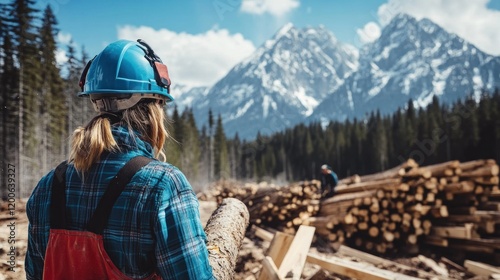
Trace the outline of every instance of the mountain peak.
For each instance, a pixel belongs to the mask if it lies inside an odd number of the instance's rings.
[[[266,48],[270,48],[276,44],[281,38],[286,37],[290,37],[287,35],[295,30],[295,29],[294,25],[290,22],[286,24],[279,29],[272,38],[273,39],[268,39],[264,44],[264,45]]]
[[[427,18],[417,19],[407,14],[402,13],[395,16],[390,22],[384,30],[384,31],[388,33],[392,33],[398,30],[404,30],[419,29],[423,31],[428,34],[440,31],[444,29],[434,22]]]
[[[205,98],[206,102],[198,104],[195,113],[195,117],[205,121],[209,107],[215,113],[221,113],[226,131],[231,134],[237,131],[242,138],[254,137],[257,131],[267,134],[280,130],[300,122],[313,113],[314,109],[328,94],[332,90],[339,87],[344,78],[357,69],[357,57],[356,52],[337,41],[331,32],[323,27],[310,27],[298,28],[286,23],[276,34],[244,61],[238,64],[222,79],[213,86]]]
[[[404,13],[400,13],[396,15],[395,15],[389,23],[388,25],[394,24],[395,23],[399,23],[416,22],[417,20],[412,16],[408,14]]]
[[[290,22],[289,22],[284,25],[284,26],[279,29],[275,36],[275,38],[278,38],[286,34],[292,29],[294,28],[294,25]]]

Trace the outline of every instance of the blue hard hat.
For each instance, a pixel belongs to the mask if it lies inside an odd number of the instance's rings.
[[[163,64],[161,60],[154,52],[149,45],[139,39],[137,42],[125,40],[120,40],[110,44],[106,48],[87,64],[82,74],[80,81],[80,85],[82,92],[77,96],[89,96],[94,100],[110,98],[126,98],[130,96],[139,95],[143,98],[163,99],[167,102],[173,101],[173,97],[169,94],[170,81],[167,67]]]

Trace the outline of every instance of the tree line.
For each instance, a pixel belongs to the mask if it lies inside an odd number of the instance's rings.
[[[57,20],[49,5],[43,11],[36,9],[34,0],[16,0],[6,4],[0,4],[0,104],[2,112],[0,116],[0,155],[3,171],[0,175],[2,184],[1,195],[5,199],[7,182],[6,174],[7,166],[15,166],[15,183],[18,194],[25,197],[29,194],[38,180],[58,162],[62,161],[68,153],[69,143],[68,139],[74,129],[88,120],[93,110],[89,101],[77,98],[76,94],[79,90],[78,83],[81,72],[88,58],[84,50],[78,55],[74,43],[70,42],[66,50],[68,60],[63,67],[68,73],[64,77],[60,74],[62,66],[58,65],[56,60],[57,42]]]
[[[191,108],[180,112],[176,107],[168,108],[168,129],[171,136],[165,147],[168,161],[181,169],[196,189],[202,189],[214,181],[229,178],[252,181],[268,180],[291,181],[318,178],[320,166],[325,163],[331,165],[340,177],[356,174],[366,174],[380,171],[396,165],[410,157],[423,165],[455,159],[464,161],[479,158],[500,158],[500,93],[483,93],[479,98],[471,97],[451,105],[440,104],[436,97],[426,108],[416,108],[410,99],[407,105],[393,114],[383,116],[376,111],[362,120],[350,120],[339,122],[301,124],[272,135],[258,135],[252,140],[242,140],[236,135],[230,138],[226,137],[221,116],[209,111],[208,122],[199,130]],[[40,178],[68,155],[70,134],[79,126],[84,125],[96,114],[88,99],[77,97],[80,74],[89,58],[83,47],[79,53],[73,41],[66,46],[67,63],[58,65],[55,55],[57,50],[57,20],[49,5],[42,11],[35,9],[35,0],[14,0],[8,4],[0,4],[0,147],[0,157],[3,171],[0,175],[2,198],[7,196],[7,164],[16,165],[16,185],[20,196],[27,197]]]
[[[239,139],[228,141],[229,145],[242,146],[238,165],[242,171],[235,175],[241,179],[251,178],[258,180],[273,178],[282,178],[287,181],[314,179],[319,177],[319,169],[322,164],[329,164],[341,178],[356,174],[362,175],[379,172],[398,165],[412,157],[419,165],[426,165],[453,160],[467,161],[482,158],[500,160],[500,93],[498,89],[493,92],[484,92],[479,96],[472,94],[464,100],[458,100],[453,104],[441,104],[436,96],[428,106],[417,108],[412,100],[393,114],[383,116],[378,112],[373,112],[363,120],[348,120],[344,122],[331,121],[327,125],[316,122],[301,124],[270,136],[257,136],[257,140],[241,144]]]
[[[284,182],[315,179],[319,178],[321,164],[329,164],[341,178],[356,174],[362,175],[379,172],[398,165],[412,157],[420,166],[453,160],[467,161],[482,158],[500,160],[500,90],[493,92],[483,92],[480,96],[472,95],[453,104],[441,104],[436,96],[426,107],[416,107],[412,100],[393,114],[383,116],[378,112],[373,112],[364,120],[331,121],[325,124],[315,122],[300,124],[272,135],[257,135],[256,140],[240,140],[237,133],[233,138],[226,138],[220,115],[214,123],[212,111],[209,112],[209,125],[198,131],[191,108],[180,113],[174,108],[169,129],[172,138],[179,142],[170,141],[167,147],[167,160],[182,169],[187,176],[201,186],[212,181],[222,179],[236,179],[244,181],[271,181]]]

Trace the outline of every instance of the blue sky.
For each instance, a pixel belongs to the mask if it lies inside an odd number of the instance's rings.
[[[170,0],[156,1],[108,1],[88,0],[84,1],[68,0],[46,0],[38,2],[43,6],[48,3],[52,4],[62,32],[71,34],[75,41],[86,46],[89,51],[98,52],[104,44],[117,38],[117,28],[124,25],[147,26],[157,29],[168,29],[179,33],[184,32],[195,34],[203,33],[213,28],[226,29],[232,34],[241,33],[257,47],[270,37],[285,23],[290,22],[299,27],[310,25],[315,26],[322,24],[330,29],[340,40],[353,44],[357,43],[356,29],[361,27],[368,22],[376,20],[377,8],[386,1],[380,0],[371,0],[327,1],[323,0],[291,1],[299,3],[298,7],[280,16],[269,13],[259,14],[248,13],[241,10],[242,0],[190,0],[174,1]],[[279,2],[280,0],[270,0]]]
[[[97,54],[108,44],[118,39],[135,39],[140,38],[145,39],[168,65],[173,80],[181,84],[191,86],[210,86],[225,75],[235,64],[246,58],[285,24],[290,22],[297,27],[325,25],[342,42],[358,47],[377,38],[381,29],[397,13],[404,12],[418,18],[428,17],[449,31],[457,34],[490,54],[500,55],[500,0],[283,0],[145,0],[141,1],[117,0],[100,1],[94,0],[40,0],[36,2],[40,9],[50,3],[59,22],[61,49],[57,57],[64,62],[65,46],[71,38],[79,47],[83,45],[90,56]],[[0,3],[8,3],[12,0],[0,0]]]

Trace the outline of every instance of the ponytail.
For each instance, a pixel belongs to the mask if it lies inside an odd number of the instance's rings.
[[[106,118],[100,116],[96,116],[84,127],[79,127],[74,131],[73,136],[69,160],[72,162],[77,170],[84,172],[88,171],[93,163],[96,162],[104,151],[118,151],[119,148],[112,134],[110,121]]]
[[[79,127],[74,131],[72,139],[69,161],[73,163],[77,171],[84,172],[89,171],[91,167],[101,156],[103,152],[118,152],[119,148],[112,134],[110,120],[100,115],[95,117],[84,127]],[[130,134],[134,135],[134,130],[138,132],[143,140],[151,144],[154,150],[154,154],[155,158],[161,158],[164,162],[166,158],[163,150],[163,146],[169,135],[165,127],[165,114],[163,108],[158,104],[154,102],[141,102],[133,107],[125,110],[122,115],[121,124],[127,126]]]

